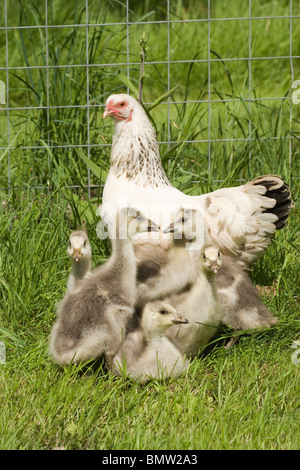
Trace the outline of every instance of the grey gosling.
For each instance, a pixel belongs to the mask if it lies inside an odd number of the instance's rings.
[[[164,233],[174,233],[172,239],[168,240],[162,239],[158,245],[155,241],[144,244],[138,240],[134,240],[134,248],[137,261],[137,276],[138,304],[141,306],[150,301],[161,300],[170,295],[179,293],[183,291],[194,283],[198,274],[198,264],[200,253],[199,249],[190,249],[195,241],[196,237],[196,214],[198,211],[191,209],[180,209],[173,222],[169,227],[164,230]],[[183,222],[185,225],[185,231],[189,233],[190,238],[188,239],[182,236]],[[199,221],[201,215],[199,211]]]
[[[219,301],[219,306],[221,323],[237,331],[261,328],[267,328],[274,324],[278,321],[266,307],[260,299],[259,294],[256,288],[252,283],[250,277],[236,261],[229,256],[222,256],[222,266],[215,278],[216,285]],[[238,337],[233,337],[226,346],[228,348],[234,345]]]
[[[153,230],[158,230],[157,226],[140,214],[133,214],[131,209],[123,209],[118,213],[116,228],[116,238],[112,238],[112,253],[108,261],[93,270],[88,278],[81,281],[80,286],[74,291],[67,294],[58,306],[58,315],[57,320],[52,329],[50,337],[49,351],[55,362],[64,367],[72,362],[85,362],[103,355],[109,363],[117,352],[122,340],[126,333],[127,324],[133,318],[136,299],[136,263],[131,239],[135,232]],[[125,228],[125,236],[118,235]]]
[[[172,306],[165,302],[157,301],[148,304],[144,307],[139,327],[127,334],[123,342],[119,351],[113,360],[113,372],[119,376],[128,376],[134,380],[144,384],[153,379],[158,379],[172,377],[178,377],[187,369],[189,362],[167,338],[165,333],[172,325],[177,324],[179,328],[184,324],[188,322],[186,318],[179,314]]]
[[[90,276],[91,270],[91,261],[92,251],[90,243],[86,232],[82,231],[75,231],[70,234],[69,240],[69,244],[67,249],[67,253],[71,261],[71,272],[69,276],[67,287],[67,293],[71,292],[79,285],[81,280],[85,279]]]
[[[202,348],[206,346],[216,333],[220,324],[220,315],[218,307],[218,299],[217,290],[215,284],[215,274],[218,268],[217,264],[214,271],[208,268],[206,264],[209,259],[218,257],[219,249],[213,245],[209,245],[203,248],[198,265],[198,274],[196,279],[191,288],[185,292],[167,297],[165,300],[171,304],[176,310],[185,315],[189,323],[179,328],[176,325],[168,330],[166,335],[180,351],[182,354],[186,354],[189,358],[193,358],[197,356]]]
[[[169,329],[166,335],[172,341],[182,354],[186,354],[190,358],[197,356],[202,347],[206,346],[210,340],[216,333],[220,323],[220,319],[218,307],[218,298],[215,283],[215,276],[221,265],[220,253],[218,247],[211,243],[208,232],[205,230],[205,240],[197,240],[197,224],[203,223],[202,214],[193,208],[192,210],[184,210],[165,231],[176,234],[182,241],[194,256],[194,263],[197,268],[197,274],[191,286],[186,291],[166,298],[165,300],[170,303],[173,307],[187,318],[189,323],[180,329],[176,326]]]

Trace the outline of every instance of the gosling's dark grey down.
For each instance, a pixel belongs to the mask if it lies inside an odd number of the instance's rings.
[[[186,242],[183,240],[163,240],[159,245],[154,242],[144,245],[134,241],[134,247],[137,263],[137,277],[138,304],[141,308],[148,302],[159,300],[174,293],[178,293],[184,290],[187,286],[192,285],[196,278],[198,265],[197,259],[199,253],[194,251],[193,252],[186,249]]]
[[[278,321],[267,308],[260,299],[257,289],[252,283],[248,274],[231,258],[227,256],[222,256],[222,266],[215,277],[215,281],[218,295],[221,322],[235,330],[244,330],[270,326]]]
[[[96,358],[103,354],[109,362],[116,353],[126,332],[127,325],[134,313],[134,307],[136,300],[136,263],[131,240],[129,236],[123,239],[117,238],[112,240],[112,254],[107,262],[93,270],[88,279],[82,280],[78,288],[65,296],[58,308],[58,317],[50,335],[50,353],[55,361],[62,366],[75,362],[85,361]],[[135,220],[137,231],[145,231],[157,229],[152,222],[139,215],[135,217],[131,216],[124,210],[119,213],[119,223],[121,227],[127,227]]]

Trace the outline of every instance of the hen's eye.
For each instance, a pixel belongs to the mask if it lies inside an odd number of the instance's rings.
[[[160,314],[166,314],[166,310],[165,309],[161,309],[160,312]]]
[[[119,104],[121,105],[119,106],[124,107],[125,103],[123,102]]]
[[[86,247],[87,243],[85,240],[83,246]]]
[[[204,258],[202,259],[206,259],[206,257],[204,253],[203,253],[202,257]]]

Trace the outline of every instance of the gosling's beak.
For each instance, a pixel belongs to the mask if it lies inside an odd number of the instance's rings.
[[[160,226],[152,221],[149,221],[148,230],[148,232],[156,232],[160,231]]]
[[[186,323],[184,324],[188,323],[188,321],[185,317],[180,314],[177,313],[172,320],[172,323],[177,324],[182,323]]]
[[[219,268],[216,263],[211,263],[211,266],[210,267],[212,272],[216,274],[218,273],[219,269]]]
[[[171,223],[168,227],[164,229],[163,233],[173,233],[175,232],[174,227],[174,223]]]
[[[72,256],[75,261],[78,262],[82,257],[81,249],[79,248],[80,249],[75,250],[77,249],[74,249],[73,254]]]

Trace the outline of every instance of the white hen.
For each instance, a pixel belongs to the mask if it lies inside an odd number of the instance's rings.
[[[126,94],[115,94],[107,99],[103,117],[110,116],[115,120],[115,129],[111,154],[111,166],[103,191],[102,218],[108,222],[117,214],[120,207],[133,207],[140,210],[163,229],[170,224],[179,208],[188,207],[202,211],[204,221],[208,228],[212,241],[218,245],[223,253],[236,257],[243,266],[248,265],[263,255],[266,250],[275,231],[283,227],[287,219],[292,203],[289,187],[278,177],[271,175],[259,177],[250,182],[237,187],[225,188],[201,196],[188,196],[171,185],[162,167],[157,139],[153,128],[142,106],[132,97]]]

